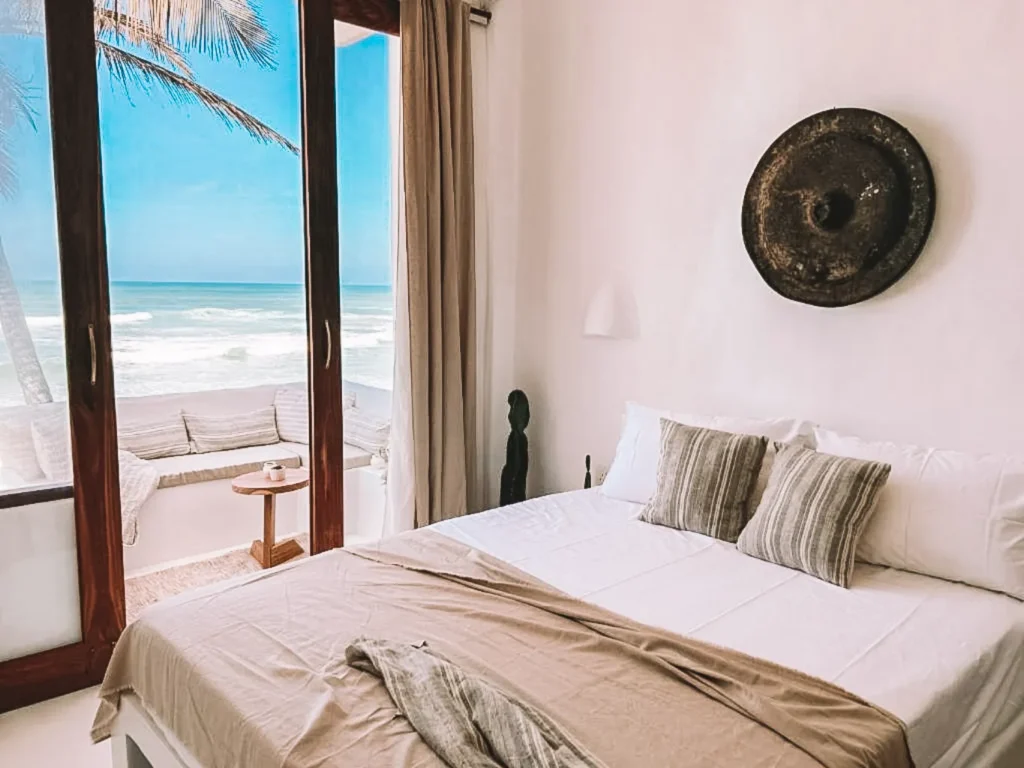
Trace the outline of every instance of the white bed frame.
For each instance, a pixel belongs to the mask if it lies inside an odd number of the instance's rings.
[[[120,698],[119,713],[112,727],[111,740],[113,768],[203,768],[200,764],[168,729],[164,727],[147,711],[139,698],[135,694],[126,693]]]

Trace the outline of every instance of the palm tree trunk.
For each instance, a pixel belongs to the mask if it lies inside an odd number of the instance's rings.
[[[53,398],[41,366],[29,329],[18,291],[1,242],[0,240],[0,326],[27,404],[34,405],[52,402]]]

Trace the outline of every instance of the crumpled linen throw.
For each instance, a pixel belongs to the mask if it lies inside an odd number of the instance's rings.
[[[547,717],[523,702],[517,701],[488,682],[469,674],[424,644],[419,647],[360,637],[346,649],[346,661],[350,666],[381,678],[397,707],[424,741],[452,768],[606,768],[603,764],[578,745]]]

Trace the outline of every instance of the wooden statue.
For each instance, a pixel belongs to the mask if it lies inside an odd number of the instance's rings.
[[[511,427],[511,431],[507,441],[506,462],[501,475],[500,502],[501,506],[522,502],[526,500],[526,487],[529,458],[528,453],[528,441],[525,431],[530,419],[529,404],[527,396],[521,390],[515,390],[508,396],[509,412],[508,419]]]
[[[591,463],[591,456],[587,455],[585,459],[586,471],[584,483],[584,489],[590,489],[592,486]]]

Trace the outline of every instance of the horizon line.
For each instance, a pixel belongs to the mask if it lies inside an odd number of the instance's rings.
[[[256,281],[198,280],[193,281],[179,280],[109,280],[110,285],[207,285],[242,286],[287,286],[304,287],[306,282],[280,282]],[[382,288],[393,289],[392,283],[341,283],[342,288]],[[50,279],[31,279],[17,282],[22,284],[29,283],[60,283],[58,278]]]

